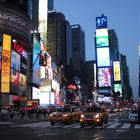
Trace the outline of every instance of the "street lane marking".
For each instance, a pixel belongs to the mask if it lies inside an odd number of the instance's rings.
[[[105,128],[115,128],[122,123],[115,123],[111,125]]]
[[[130,128],[131,124],[129,123],[124,123],[126,124],[122,124],[124,125],[119,128]]]
[[[140,125],[136,124],[134,128],[140,128]]]

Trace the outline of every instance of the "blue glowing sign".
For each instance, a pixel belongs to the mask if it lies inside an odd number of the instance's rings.
[[[105,28],[107,28],[107,17],[103,15],[100,17],[96,17],[96,29]]]

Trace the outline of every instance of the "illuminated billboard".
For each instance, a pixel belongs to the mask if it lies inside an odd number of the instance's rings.
[[[40,70],[39,59],[37,59],[39,54],[40,54],[41,50],[40,43],[38,39],[37,39],[35,35],[33,35],[33,83],[34,83],[38,85],[40,84]]]
[[[118,61],[114,61],[113,63],[114,77],[114,81],[120,81],[121,80],[120,67],[120,62]]]
[[[11,66],[10,64],[11,60],[10,62],[11,56],[11,36],[9,35],[4,34],[3,36],[2,51],[2,62],[1,77],[1,92],[4,93],[9,93],[10,91],[10,66]]]
[[[103,28],[107,28],[107,17],[102,14],[102,16],[100,17],[96,17],[96,28],[98,29]]]
[[[26,76],[20,73],[19,76],[19,93],[21,96],[25,96],[26,94]]]
[[[110,66],[110,61],[109,48],[107,47],[103,48],[97,48],[97,66],[99,67],[106,66]]]
[[[117,93],[117,92],[121,95],[117,95],[121,97],[122,97],[122,85],[120,84],[114,84],[114,92]]]
[[[108,33],[108,29],[96,29],[96,46],[98,47],[102,47],[109,46],[109,42]]]
[[[44,51],[46,51],[47,43],[47,25],[48,11],[48,0],[39,0],[39,29],[38,29],[40,33],[42,40],[41,44],[42,43],[41,47],[43,48],[40,48]]]
[[[2,54],[2,35],[0,33],[0,69],[1,71],[1,66]]]
[[[10,92],[15,95],[17,95],[19,90],[19,72],[14,69],[11,69],[11,81]]]
[[[20,62],[21,58],[20,60],[20,55],[16,52],[13,50],[12,49],[11,56],[11,68],[13,68],[13,72],[17,73],[16,72],[16,71],[20,71]]]
[[[94,62],[94,87],[98,86],[97,85],[97,79],[96,75],[97,73],[96,68],[96,64]]]
[[[99,47],[109,46],[109,41],[108,36],[103,36],[101,37],[96,37],[96,46]]]
[[[109,68],[98,68],[98,86],[101,87],[110,87],[111,85],[111,69]]]

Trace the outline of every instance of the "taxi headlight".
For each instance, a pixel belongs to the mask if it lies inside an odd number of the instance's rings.
[[[94,116],[96,117],[94,118],[99,118],[99,114],[98,114]]]
[[[69,115],[67,114],[63,114],[63,117],[67,117]]]
[[[50,117],[54,116],[52,115],[54,114],[50,114]]]
[[[86,116],[82,115],[81,114],[81,118],[84,118]]]

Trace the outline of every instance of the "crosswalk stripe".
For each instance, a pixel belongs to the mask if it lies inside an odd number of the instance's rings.
[[[122,123],[115,123],[111,125],[106,128],[115,128]]]
[[[124,124],[119,128],[130,128],[131,124],[130,123],[126,123]]]
[[[61,124],[57,124],[53,126],[49,123],[51,122],[39,122],[35,123],[23,124],[12,125],[9,127],[25,127],[23,128],[27,127],[34,128],[40,127],[38,128],[50,128],[48,127],[57,128],[74,128],[76,129],[81,128],[80,124],[78,123],[74,124],[76,123],[69,125]],[[132,126],[131,123],[126,123],[118,122],[114,123],[112,122],[107,122],[109,123],[102,126],[91,125],[87,125],[83,128],[88,129],[93,128],[97,128],[101,129],[102,128],[109,129],[113,128],[116,129],[114,128],[120,129],[118,128],[122,129],[126,129],[131,128],[131,127],[135,129],[140,129],[140,124],[135,124]]]
[[[136,124],[134,128],[140,128],[140,125]]]

